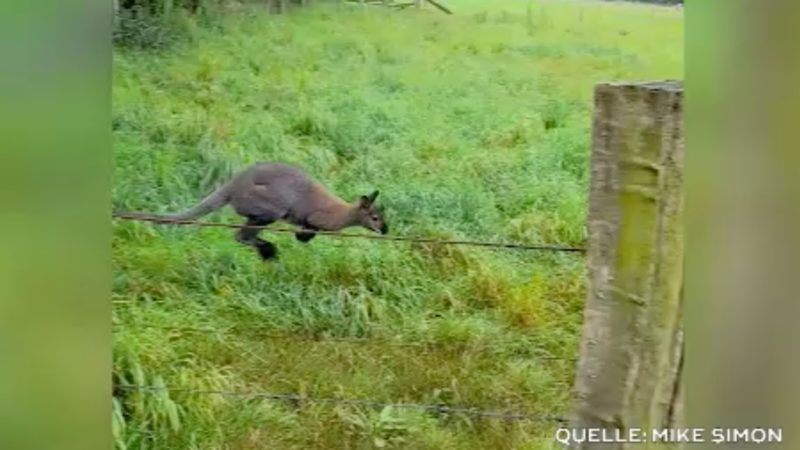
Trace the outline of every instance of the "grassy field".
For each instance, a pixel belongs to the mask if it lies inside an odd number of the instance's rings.
[[[377,7],[322,5],[276,17],[257,10],[242,10],[202,25],[189,21],[186,40],[162,52],[115,49],[113,65],[114,209],[166,211],[188,207],[239,168],[261,159],[298,163],[348,200],[377,188],[393,235],[584,245],[592,85],[610,79],[682,78],[682,16],[677,9],[625,4],[537,1],[529,11],[524,1],[447,0],[456,15],[448,16],[431,9],[392,11]],[[197,390],[264,391],[304,395],[475,406],[484,409],[562,415],[567,412],[584,297],[584,262],[581,256],[319,237],[305,246],[289,235],[270,236],[282,252],[279,262],[263,263],[226,230],[116,222],[113,229],[114,375],[116,382]],[[438,415],[420,410],[290,402],[193,394],[182,391],[145,393],[125,391],[114,396],[114,429],[117,448],[140,449],[489,449],[552,449],[552,422],[484,419],[458,414]],[[227,209],[207,219],[239,220]]]

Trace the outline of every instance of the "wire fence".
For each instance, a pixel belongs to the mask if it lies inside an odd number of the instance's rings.
[[[379,408],[418,409],[441,415],[462,415],[492,419],[557,422],[565,423],[569,420],[557,415],[523,412],[488,410],[473,406],[401,402],[397,403],[378,400],[329,397],[311,397],[294,393],[254,392],[214,390],[201,390],[185,388],[128,384],[115,384],[115,390],[136,391],[146,394],[167,393],[183,393],[191,395],[214,395],[244,399],[266,399],[291,402],[296,405],[304,403],[344,405],[350,405]],[[452,240],[407,236],[393,236],[347,233],[338,231],[311,230],[299,228],[276,227],[151,217],[145,217],[116,211],[112,216],[117,219],[148,222],[160,224],[239,229],[258,229],[270,232],[295,234],[301,232],[345,238],[355,238],[384,241],[440,245],[456,245],[515,250],[585,253],[586,248],[556,244],[531,244],[466,240]],[[405,342],[383,337],[347,337],[302,335],[249,330],[244,332],[268,339],[284,339],[320,342],[387,345],[423,349],[433,349],[445,346],[469,345],[471,343],[446,344],[431,342]],[[136,324],[140,327],[190,333],[222,334],[232,331],[228,329],[220,330],[211,328],[166,326],[153,324]],[[545,355],[536,355],[538,359],[575,361],[574,358]]]
[[[404,402],[402,403],[386,402],[378,400],[329,397],[311,397],[294,393],[252,392],[216,390],[201,390],[182,388],[128,384],[117,384],[113,387],[117,390],[136,391],[148,394],[165,393],[183,393],[191,395],[214,395],[244,399],[266,399],[291,402],[296,405],[304,403],[361,406],[375,408],[420,409],[440,415],[451,414],[458,414],[491,419],[512,420],[543,421],[565,423],[568,419],[558,415],[508,411],[486,410],[476,407],[449,405],[443,403],[437,404],[415,403]]]
[[[181,220],[157,217],[143,217],[129,213],[116,212],[111,215],[116,219],[148,222],[172,225],[189,225],[194,226],[239,229],[257,229],[280,233],[311,233],[346,238],[357,238],[384,241],[407,242],[442,245],[457,245],[516,250],[563,252],[574,253],[585,253],[586,249],[582,247],[554,244],[532,244],[493,242],[466,240],[451,240],[406,236],[392,236],[350,233],[335,231],[314,230],[299,228],[292,228],[213,222],[190,220]]]

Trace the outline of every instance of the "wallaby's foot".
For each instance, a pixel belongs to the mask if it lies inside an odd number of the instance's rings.
[[[308,242],[316,236],[316,233],[310,232],[296,232],[295,235],[296,239],[301,242],[306,243]]]
[[[263,260],[268,260],[276,258],[278,254],[277,247],[271,243],[267,241],[259,240],[255,245],[256,249]]]

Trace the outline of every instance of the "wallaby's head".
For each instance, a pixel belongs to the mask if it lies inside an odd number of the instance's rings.
[[[375,205],[375,200],[379,193],[377,190],[370,194],[362,196],[355,202],[355,218],[358,225],[378,233],[385,234],[388,232],[388,227],[384,220],[382,214]]]

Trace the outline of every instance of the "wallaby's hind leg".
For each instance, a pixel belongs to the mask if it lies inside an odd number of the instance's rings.
[[[235,233],[235,239],[239,242],[246,245],[254,246],[261,240],[258,236],[260,229],[254,228],[238,228]],[[249,217],[245,224],[245,225],[252,226],[264,226],[269,224],[269,222],[256,220]]]
[[[241,228],[236,231],[235,236],[236,240],[241,243],[250,246],[255,247],[262,259],[266,260],[274,258],[277,256],[277,247],[273,244],[258,237],[260,229],[256,228]],[[273,221],[260,219],[248,218],[246,225],[257,226],[264,226],[268,225]]]

